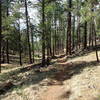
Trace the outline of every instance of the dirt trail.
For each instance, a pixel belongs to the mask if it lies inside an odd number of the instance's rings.
[[[56,84],[49,86],[49,87],[47,91],[45,93],[41,94],[40,100],[67,100],[67,97],[68,99],[71,93],[69,90],[66,91],[65,87],[63,83],[63,81],[61,86],[61,84],[59,85],[60,84],[54,85]],[[56,76],[54,78],[57,80],[56,83],[60,81],[58,81],[59,79],[62,80],[64,75],[63,76],[63,72],[62,74],[63,70],[62,68],[62,72],[60,72],[54,75]],[[66,57],[64,57],[62,58],[57,59],[57,66],[60,66],[58,65],[62,66],[64,65],[60,63],[66,63]],[[52,81],[51,82],[52,84]]]
[[[63,94],[67,91],[65,91],[63,86],[58,85],[56,86],[51,86],[49,87],[47,92],[46,93],[42,95],[41,100],[67,100],[63,98],[64,99],[59,98],[63,96]]]
[[[58,85],[54,86],[56,85],[49,86],[49,88],[44,93],[40,94],[41,96],[40,95],[40,100],[98,100],[98,97],[100,89],[100,85],[97,83],[100,83],[100,63],[99,65],[95,65],[97,64],[95,61],[96,57],[95,59],[95,53],[94,53],[81,57],[74,59],[76,60],[71,60],[67,62],[65,57],[58,59],[58,61],[57,65],[60,69],[61,71],[54,76],[54,79],[63,83],[63,85]],[[86,70],[82,69],[85,67],[88,66],[88,67],[84,69]],[[77,66],[79,67],[77,70]],[[82,67],[82,68],[80,67],[81,65]],[[62,67],[62,71],[61,69]],[[75,71],[76,69],[76,73]],[[91,68],[88,68],[89,67]],[[77,72],[78,71],[80,72]]]
[[[16,76],[10,77],[13,75],[11,74],[7,74],[3,76],[4,77],[7,79],[9,79],[9,78],[15,83],[20,84],[20,81],[22,85],[18,85],[15,89],[8,92],[4,95],[0,96],[0,100],[100,100],[100,63],[97,63],[96,61],[95,52],[92,52],[81,56],[69,59],[67,59],[64,56],[57,59],[55,59],[55,61],[56,63],[46,68],[42,68],[41,71],[42,72],[36,72],[33,68],[32,70],[21,73],[18,70],[15,75]],[[100,57],[100,50],[99,52],[99,59]],[[1,78],[2,79],[2,76]]]

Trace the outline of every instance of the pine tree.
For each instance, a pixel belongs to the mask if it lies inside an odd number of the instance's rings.
[[[71,48],[72,50],[71,45],[71,12],[72,4],[72,0],[68,0],[68,9],[69,7],[68,16],[68,21],[67,34],[67,41],[66,54],[70,54],[71,56]]]
[[[1,44],[2,40],[1,42],[2,38],[1,36],[2,30],[2,6],[1,8],[2,4],[1,0],[0,1],[0,73],[1,71]]]
[[[26,31],[27,35],[27,39],[28,45],[29,56],[29,60],[30,64],[32,63],[31,52],[30,40],[29,35],[29,20],[28,15],[27,4],[27,0],[23,1],[25,2],[25,12],[26,20],[27,32]]]

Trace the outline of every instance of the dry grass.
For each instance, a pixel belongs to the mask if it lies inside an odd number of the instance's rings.
[[[5,94],[0,96],[0,100],[42,100],[40,99],[45,100],[99,100],[98,98],[100,95],[100,63],[96,63],[96,61],[95,52],[92,52],[87,54],[86,55],[75,58],[71,58],[69,61],[66,57],[62,57],[58,59],[53,60],[53,62],[57,62],[56,61],[58,62],[54,64],[54,66],[51,65],[47,68],[43,68],[42,67],[41,72],[35,72],[35,70],[34,68],[30,70],[26,71],[27,70],[23,71],[22,72],[20,67],[16,69],[15,67],[11,72],[10,69],[7,69],[7,71],[2,73],[0,76],[0,81],[4,81],[8,79],[9,79],[16,84],[16,87],[15,87]],[[100,50],[99,52],[99,59],[100,57]],[[7,66],[9,65],[4,65]],[[51,99],[49,98],[52,97]]]

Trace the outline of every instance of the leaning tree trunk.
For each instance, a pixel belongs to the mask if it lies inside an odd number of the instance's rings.
[[[25,0],[25,13],[26,19],[27,31],[27,36],[28,48],[29,55],[29,59],[30,65],[32,63],[31,54],[31,48],[30,44],[29,31],[29,25],[28,14],[27,5],[27,1]]]
[[[0,1],[0,74],[1,72],[1,38],[2,26],[2,15],[1,10],[2,12],[1,7],[1,0]]]

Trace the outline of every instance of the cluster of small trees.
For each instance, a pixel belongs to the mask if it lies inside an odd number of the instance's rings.
[[[6,0],[2,1],[2,0],[0,2],[0,52],[0,63],[3,62],[4,64],[4,56],[6,52],[7,62],[8,64],[9,62],[9,54],[11,51],[15,51],[19,53],[19,59],[20,65],[22,65],[22,53],[26,53],[24,51],[28,52],[29,58],[29,63],[34,63],[34,51],[37,47],[33,45],[37,44],[33,41],[37,40],[33,37],[38,37],[38,42],[42,45],[40,46],[42,57],[42,66],[45,66],[45,64],[49,64],[52,57],[55,57],[56,54],[61,54],[59,53],[64,52],[65,47],[66,49],[66,55],[70,55],[76,51],[80,49],[86,49],[88,46],[91,47],[95,46],[97,61],[99,61],[97,49],[97,43],[96,39],[99,35],[100,27],[100,4],[99,0],[48,0],[38,0],[36,6],[35,4],[35,9],[37,9],[39,14],[39,24],[35,27],[33,22],[29,20],[31,19],[30,18],[28,10],[29,7],[33,8],[32,0]],[[19,20],[25,20],[26,25],[25,29],[22,29],[21,26],[22,22]],[[24,12],[23,14],[23,10],[19,10],[24,8]],[[3,60],[1,60],[2,57]]]

